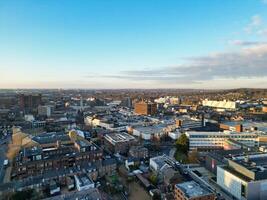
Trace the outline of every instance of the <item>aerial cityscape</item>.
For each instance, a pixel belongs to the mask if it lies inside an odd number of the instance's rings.
[[[0,200],[206,200],[267,200],[267,0],[70,0],[66,1],[46,0],[0,0]]]

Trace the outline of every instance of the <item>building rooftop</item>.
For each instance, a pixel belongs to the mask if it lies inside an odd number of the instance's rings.
[[[154,161],[157,165],[159,170],[161,171],[165,171],[164,170],[171,167],[172,166],[168,164],[168,157],[164,155],[160,156],[158,156],[156,157],[150,158],[150,161]]]
[[[228,160],[228,167],[241,174],[247,177],[248,179],[257,180],[267,179],[267,154],[265,153],[257,152],[255,153],[248,153],[247,155],[231,156],[233,157]]]
[[[247,182],[253,181],[252,180],[252,179],[240,173],[232,168],[228,166],[220,166],[220,167],[234,175],[239,178]]]
[[[113,158],[108,159],[102,160],[102,165],[104,166],[116,164],[116,160]]]
[[[258,132],[235,132],[231,131],[217,132],[201,131],[188,131],[187,130],[186,135],[191,137],[198,136],[207,136],[211,135],[214,136],[218,136],[230,138],[234,138],[247,137],[252,137],[257,138],[257,137],[262,135],[262,133]]]
[[[117,143],[123,142],[127,142],[133,140],[134,140],[136,139],[132,136],[126,133],[112,133],[110,134],[106,134],[105,137],[107,140],[114,144]]]
[[[102,199],[99,190],[96,188],[91,188],[87,190],[86,191],[77,193],[73,193],[63,194],[59,196],[59,195],[52,197],[46,198],[45,200],[77,200],[91,200]]]
[[[29,148],[24,148],[22,152],[23,152],[25,157],[33,156],[42,154],[42,149],[36,146],[35,147]]]
[[[75,166],[68,168],[63,168],[56,170],[49,170],[36,176],[27,177],[27,178],[20,180],[15,180],[5,183],[1,183],[0,186],[0,191],[1,191],[8,190],[6,191],[20,190],[20,189],[36,185],[42,183],[47,183],[49,184],[51,179],[55,179],[59,177],[66,177],[71,176],[75,174],[81,173],[81,171],[84,171],[89,172],[97,169],[96,165],[93,163],[82,163],[80,167],[76,166]],[[58,195],[57,198],[58,200]]]
[[[63,132],[52,132],[48,133],[43,133],[39,135],[32,138],[32,139],[40,144],[54,143],[58,141],[70,141],[70,139],[68,135]]]
[[[159,156],[157,157],[151,158],[151,160],[153,160],[159,167],[160,168],[166,164],[165,160],[163,156]]]
[[[230,150],[218,150],[209,152],[208,155],[209,156],[217,160],[224,161],[225,158],[232,158],[233,156],[237,156],[246,155],[244,154],[248,151],[245,149],[232,149]]]
[[[145,147],[141,146],[134,146],[130,147],[130,150],[128,151],[145,151],[149,150]]]
[[[192,117],[188,115],[184,115],[177,117],[176,120],[186,120],[195,121],[199,121],[202,119],[199,119]]]
[[[144,134],[149,134],[161,132],[163,129],[167,127],[165,124],[155,124],[157,125],[141,126],[135,126],[134,129],[143,133]]]
[[[149,101],[140,101],[135,103],[136,104],[143,104],[154,105],[156,103]]]
[[[189,182],[185,182],[178,184],[176,184],[175,187],[178,188],[183,191],[186,197],[191,198],[203,196],[205,196],[213,193],[206,188],[194,181],[187,181]]]
[[[75,175],[75,176],[79,183],[80,187],[81,187],[95,183],[90,179],[90,177],[88,175],[84,174],[78,174],[80,175]]]
[[[88,142],[81,140],[76,140],[75,142],[81,147],[88,147],[92,145]]]

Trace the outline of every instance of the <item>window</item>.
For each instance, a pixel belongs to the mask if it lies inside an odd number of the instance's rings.
[[[246,187],[242,182],[241,189],[241,195],[244,197],[246,197]]]

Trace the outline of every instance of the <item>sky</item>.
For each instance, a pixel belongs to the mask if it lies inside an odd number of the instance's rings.
[[[220,89],[252,87],[257,88],[267,88],[267,0],[122,0],[0,0],[0,88],[85,88],[90,89],[113,88],[182,88],[205,89]]]

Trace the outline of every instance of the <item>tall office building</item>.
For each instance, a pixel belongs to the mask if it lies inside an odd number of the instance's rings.
[[[143,115],[152,115],[156,114],[157,110],[157,106],[156,103],[147,102],[143,101],[135,103],[134,111],[136,114]]]
[[[40,105],[39,107],[38,105],[38,114],[39,116],[43,116],[50,117],[52,112],[52,106],[46,106],[48,105],[44,106]]]
[[[127,97],[123,99],[121,103],[121,105],[126,107],[131,108],[132,106],[132,101],[130,97]]]
[[[37,111],[38,106],[42,104],[41,103],[42,95],[40,94],[20,94],[19,97],[19,103],[20,109],[27,113]]]

